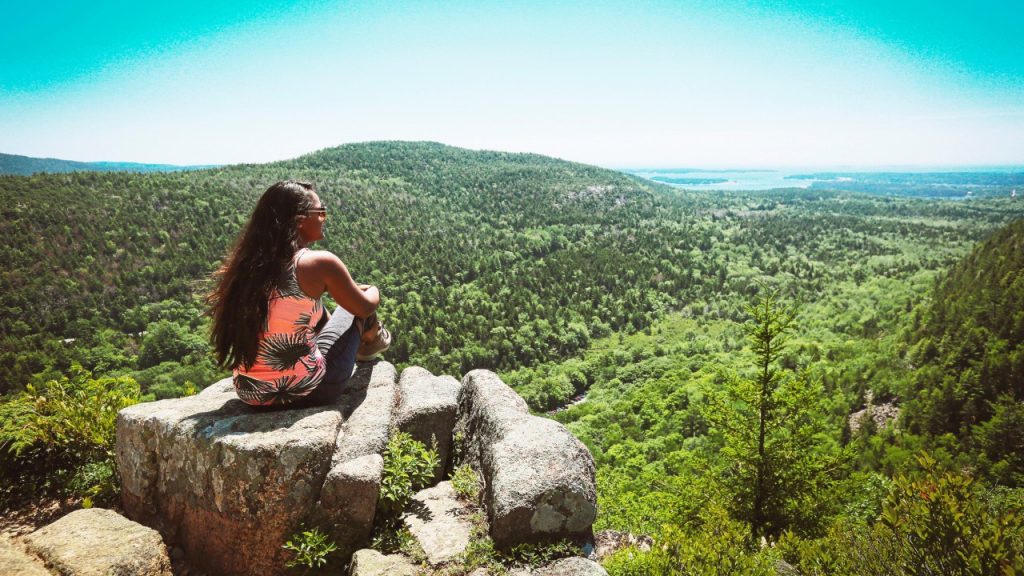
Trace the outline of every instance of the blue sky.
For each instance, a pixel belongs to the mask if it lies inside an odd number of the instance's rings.
[[[611,167],[678,166],[702,167],[953,166],[1024,164],[1024,4],[1017,2],[868,1],[518,2],[192,2],[167,3],[2,3],[0,20],[0,152],[71,159],[197,164],[273,161],[344,143],[381,139],[431,140],[464,147],[533,152]]]

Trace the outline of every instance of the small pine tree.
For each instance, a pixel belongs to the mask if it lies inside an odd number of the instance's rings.
[[[756,373],[749,377],[729,375],[722,389],[708,391],[704,414],[721,443],[715,468],[719,481],[731,498],[733,515],[749,524],[753,541],[762,537],[775,537],[785,530],[793,528],[811,528],[825,501],[821,496],[824,488],[833,481],[842,459],[822,442],[821,386],[804,375],[781,370],[777,366],[794,321],[793,311],[779,305],[777,292],[769,292],[748,309],[751,319],[745,328],[755,356]]]

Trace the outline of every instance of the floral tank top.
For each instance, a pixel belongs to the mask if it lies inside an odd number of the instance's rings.
[[[284,272],[269,300],[268,315],[264,330],[260,337],[256,362],[247,370],[242,367],[234,370],[234,387],[239,398],[248,404],[262,406],[287,404],[312,392],[323,380],[326,369],[325,360],[316,344],[315,336],[316,328],[325,313],[321,300],[310,298],[300,289],[295,273],[296,265],[306,248],[298,251],[291,264]]]

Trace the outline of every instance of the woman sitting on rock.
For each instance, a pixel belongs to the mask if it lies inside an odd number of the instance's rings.
[[[290,180],[275,183],[265,191],[227,258],[214,277],[218,284],[207,299],[212,320],[211,340],[221,365],[233,370],[235,388],[240,399],[251,405],[301,407],[328,404],[337,400],[353,371],[355,360],[369,360],[390,347],[391,336],[374,314],[380,302],[378,287],[356,284],[342,261],[330,251],[309,250],[308,245],[323,238],[323,226],[328,214],[311,183]],[[320,300],[325,291],[339,304],[331,316]]]

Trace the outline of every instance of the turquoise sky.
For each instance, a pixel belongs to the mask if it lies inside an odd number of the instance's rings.
[[[0,152],[71,159],[197,164],[271,161],[347,142],[388,139],[431,140],[464,147],[533,152],[607,166],[787,167],[920,165],[948,166],[1024,164],[1024,3],[1007,1],[941,2],[900,1],[648,2],[263,2],[110,3],[98,2],[2,3],[0,15]]]

